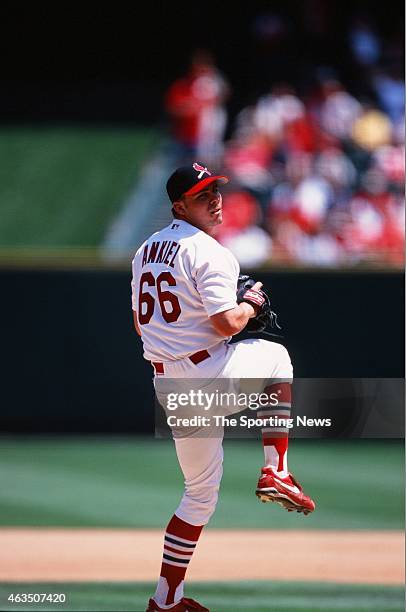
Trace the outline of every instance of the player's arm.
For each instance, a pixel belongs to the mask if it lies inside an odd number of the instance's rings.
[[[225,337],[236,335],[244,329],[250,318],[255,316],[256,312],[253,306],[244,302],[234,308],[211,316],[210,319],[215,330],[221,335]]]
[[[241,332],[247,324],[249,319],[256,316],[256,308],[252,305],[246,302],[242,302],[233,308],[211,316],[210,319],[214,328],[217,332],[225,337],[233,336]],[[262,286],[262,282],[258,282],[251,288],[254,290],[259,290]]]
[[[133,310],[133,316],[134,326],[136,331],[139,336],[141,336],[141,332],[138,321],[137,314],[135,310]]]

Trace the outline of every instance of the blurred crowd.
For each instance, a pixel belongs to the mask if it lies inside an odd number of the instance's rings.
[[[292,83],[275,82],[268,91],[237,112],[231,122],[227,115],[227,101],[231,95],[231,87],[208,52],[199,52],[193,57],[189,73],[171,84],[165,102],[178,150],[179,162],[194,158],[228,174],[231,180],[224,190],[224,222],[219,228],[218,239],[233,251],[243,266],[259,266],[270,262],[306,265],[347,266],[367,264],[385,267],[404,265],[405,160],[404,139],[404,77],[391,66],[385,68],[379,62],[379,37],[364,24],[354,24],[350,36],[352,57],[368,80],[373,95],[358,96],[348,90],[332,68],[322,70],[310,89],[299,95]]]
[[[238,115],[233,136],[226,144],[223,159],[224,169],[232,178],[232,189],[224,196],[225,222],[220,229],[219,240],[233,250],[242,264],[259,265],[269,259],[323,265],[350,264],[371,261],[385,265],[398,265],[403,263],[404,221],[404,148],[402,128],[389,115],[370,103],[363,103],[355,98],[335,79],[323,82],[318,95],[306,101],[300,99],[289,85],[280,85]]]

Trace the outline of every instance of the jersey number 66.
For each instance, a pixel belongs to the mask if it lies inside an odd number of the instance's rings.
[[[162,290],[162,282],[166,282],[170,286],[176,286],[176,281],[170,272],[166,271],[159,274],[156,280],[151,272],[144,272],[140,279],[138,310],[138,320],[141,325],[148,324],[154,312],[155,306],[155,299],[151,293],[142,290],[145,283],[150,287],[156,286],[161,313],[164,320],[168,323],[176,321],[179,317],[181,313],[181,309],[178,298],[172,293],[166,290]],[[166,303],[170,302],[171,308],[170,312],[166,308]],[[143,304],[147,305],[144,313],[143,311]]]

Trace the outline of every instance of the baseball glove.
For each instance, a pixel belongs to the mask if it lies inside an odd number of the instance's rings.
[[[277,320],[277,314],[271,308],[270,298],[266,292],[261,289],[258,291],[252,291],[252,288],[256,281],[247,275],[241,275],[238,277],[237,292],[237,303],[246,302],[258,308],[257,315],[249,320],[245,329],[249,332],[253,333],[260,332],[273,336],[280,337],[279,335],[265,331],[269,328],[274,329],[274,328],[281,329]]]

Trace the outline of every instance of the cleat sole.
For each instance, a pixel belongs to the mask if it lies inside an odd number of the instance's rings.
[[[312,511],[301,505],[295,503],[286,496],[276,491],[276,489],[270,489],[266,491],[260,490],[256,490],[256,496],[260,499],[262,503],[267,503],[272,502],[278,504],[289,512],[295,511],[299,513],[303,513],[306,517]]]

